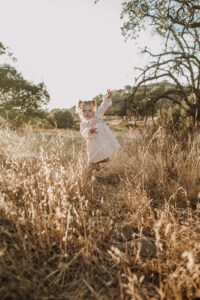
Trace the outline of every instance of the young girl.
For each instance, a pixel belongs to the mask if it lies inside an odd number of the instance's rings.
[[[107,90],[107,95],[103,97],[103,101],[100,107],[96,110],[96,101],[78,101],[77,111],[82,121],[80,125],[80,131],[87,143],[87,148],[89,167],[89,175],[91,175],[95,169],[98,171],[100,170],[100,164],[108,161],[110,156],[117,150],[120,146],[118,142],[115,138],[110,129],[103,120],[103,116],[105,112],[112,104],[111,98],[112,94],[111,90]]]

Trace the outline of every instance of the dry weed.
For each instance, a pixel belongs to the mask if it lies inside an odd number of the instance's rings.
[[[87,162],[84,143],[79,134],[75,134],[71,131],[61,134],[17,134],[3,128],[0,133],[0,161],[1,165],[0,178],[0,293],[1,300],[12,299],[66,299],[194,299],[198,299],[200,291],[200,259],[199,200],[200,184],[199,161],[200,156],[199,137],[195,136],[189,138],[183,147],[182,143],[169,136],[161,129],[153,134],[143,131],[127,131],[119,134],[118,138],[122,146],[120,150],[94,180],[89,180],[86,175]]]

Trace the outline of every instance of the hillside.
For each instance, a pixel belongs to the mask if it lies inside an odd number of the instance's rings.
[[[106,113],[108,115],[122,115],[127,113],[124,112],[125,101],[130,94],[134,92],[134,88],[128,85],[123,89],[115,90],[111,91],[113,92],[112,101],[113,105],[112,106]],[[148,85],[139,87],[139,88],[135,96],[135,102],[137,103],[138,100],[142,98],[143,94],[144,96],[144,101],[147,101],[147,94],[151,94],[152,92],[159,91],[163,90],[163,91],[168,89],[174,87],[174,84],[172,84],[166,81],[163,81],[159,83],[152,83]],[[98,106],[100,104],[102,100],[102,95],[100,94],[91,99],[92,100],[96,100]],[[76,112],[76,107],[74,106],[69,109],[69,110],[74,116]],[[163,105],[164,104],[168,105],[169,103],[165,98],[164,101]],[[141,104],[142,100],[140,100]]]

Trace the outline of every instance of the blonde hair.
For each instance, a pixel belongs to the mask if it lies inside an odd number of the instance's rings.
[[[83,104],[92,104],[92,105],[94,109],[95,112],[96,108],[96,101],[94,100],[85,101],[79,100],[77,105],[76,108],[76,112],[82,120],[83,118],[82,114]]]

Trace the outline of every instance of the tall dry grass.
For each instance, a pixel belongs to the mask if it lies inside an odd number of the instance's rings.
[[[200,208],[199,204],[200,180],[199,164],[200,154],[200,141],[198,135],[179,141],[168,135],[161,129],[153,133],[145,131],[128,131],[117,134],[122,147],[106,167],[102,169],[94,180],[88,180],[86,174],[87,162],[84,143],[80,135],[70,131],[63,135],[17,134],[5,129],[0,132],[0,298],[4,300],[13,299],[56,299],[60,300],[75,299],[192,299],[200,297],[200,229],[199,224]]]

